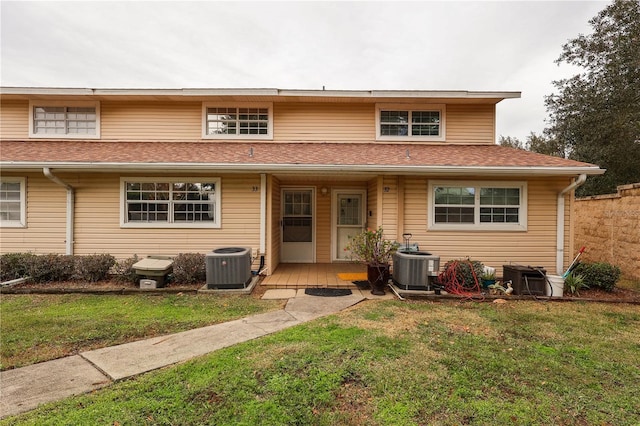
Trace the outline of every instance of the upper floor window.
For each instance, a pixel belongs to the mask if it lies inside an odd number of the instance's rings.
[[[179,179],[145,178],[122,178],[122,210],[121,226],[126,227],[184,227],[193,228],[204,227],[215,228],[220,227],[220,178],[183,178]]]
[[[272,108],[271,104],[216,105],[212,104],[204,104],[203,109],[204,118],[203,121],[203,138],[219,138],[224,139],[228,138],[243,139],[271,139],[273,126],[272,121]]]
[[[30,101],[30,137],[57,138],[100,138],[100,112],[99,103],[95,102],[50,102]]]
[[[403,104],[378,104],[376,108],[376,136],[378,140],[428,140],[439,141],[444,139],[445,105],[434,105],[418,106]]]
[[[24,178],[18,178],[4,177],[0,182],[0,226],[5,227],[26,227],[26,191]]]
[[[527,230],[527,185],[523,182],[452,182],[430,182],[429,189],[429,200],[430,210],[429,225],[430,229],[455,230]]]

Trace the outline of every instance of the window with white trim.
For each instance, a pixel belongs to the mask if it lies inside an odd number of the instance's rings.
[[[25,178],[18,178],[4,177],[0,182],[0,226],[5,227],[26,227],[26,182]]]
[[[126,227],[138,227],[215,228],[220,227],[220,178],[188,178],[176,179],[132,178],[121,178],[122,204],[121,226]]]
[[[215,105],[217,104],[203,104],[203,138],[264,139],[270,139],[272,136],[272,104]]]
[[[429,228],[436,230],[508,230],[521,231],[527,229],[527,186],[525,182],[458,182],[449,181],[445,182],[429,182]]]
[[[378,140],[430,140],[437,141],[444,140],[445,105],[441,105],[409,106],[405,104],[378,104],[376,107],[376,136]]]
[[[30,101],[30,137],[55,138],[100,138],[100,110],[98,102],[50,102]]]

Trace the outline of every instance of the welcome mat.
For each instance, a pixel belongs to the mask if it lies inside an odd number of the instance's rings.
[[[368,279],[367,272],[363,272],[361,273],[338,273],[337,275],[339,279],[346,281],[361,281],[366,280]]]
[[[325,288],[305,288],[305,294],[315,296],[330,297],[334,297],[351,295],[352,291],[349,289]]]

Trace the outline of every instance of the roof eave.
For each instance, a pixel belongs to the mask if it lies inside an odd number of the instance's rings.
[[[0,95],[47,96],[169,96],[190,97],[213,96],[263,96],[286,97],[308,97],[312,98],[331,97],[360,98],[394,98],[427,99],[431,98],[446,99],[509,99],[522,97],[520,91],[474,91],[456,90],[452,91],[442,90],[311,90],[264,88],[192,88],[164,89],[130,89],[100,88],[65,88],[43,87],[0,87]]]
[[[250,164],[212,163],[163,163],[67,162],[0,162],[0,168],[7,170],[19,170],[40,169],[45,167],[63,170],[72,170],[104,172],[131,170],[144,170],[157,172],[166,171],[209,171],[213,170],[228,172],[292,172],[309,173],[307,172],[394,174],[407,174],[416,175],[420,174],[441,175],[453,174],[463,176],[484,175],[517,176],[527,175],[536,176],[573,176],[582,174],[591,175],[601,175],[607,171],[596,166],[556,167],[538,166],[502,166],[498,167],[480,166],[391,166],[369,165],[348,165],[320,164],[316,165],[284,164]]]

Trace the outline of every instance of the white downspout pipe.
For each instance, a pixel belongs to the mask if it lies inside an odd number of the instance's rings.
[[[565,196],[567,193],[582,185],[586,181],[587,175],[582,173],[575,181],[558,193],[557,202],[557,228],[556,232],[557,240],[556,248],[557,252],[556,257],[556,274],[561,275],[563,274],[564,264],[564,236]]]
[[[75,197],[74,188],[53,174],[49,168],[45,167],[43,170],[44,175],[49,179],[55,183],[66,188],[67,192],[66,215],[66,255],[74,255],[74,223]]]
[[[267,212],[266,206],[267,202],[266,198],[267,196],[267,189],[266,174],[262,173],[260,176],[260,236],[260,245],[259,249],[260,255],[265,255],[266,249],[266,234]]]

